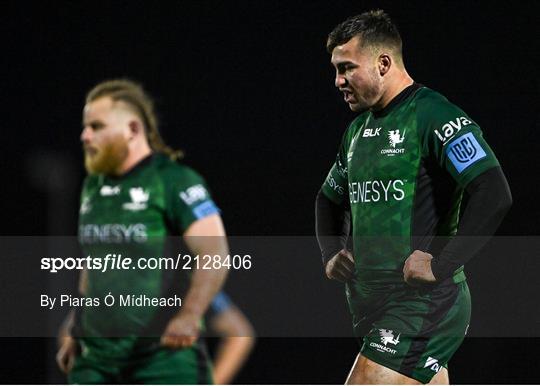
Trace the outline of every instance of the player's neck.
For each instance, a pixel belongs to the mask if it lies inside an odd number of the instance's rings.
[[[152,153],[152,151],[148,144],[142,144],[133,149],[130,149],[127,157],[118,170],[116,174],[119,177],[127,173],[140,162],[147,157]]]
[[[408,87],[414,83],[414,81],[404,69],[395,75],[395,78],[390,81],[386,90],[381,98],[380,102],[375,110],[375,111],[384,109],[385,107],[389,105],[392,100],[401,93],[404,89]]]

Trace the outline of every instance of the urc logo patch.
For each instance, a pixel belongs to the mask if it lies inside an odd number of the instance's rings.
[[[457,138],[448,145],[446,152],[457,171],[460,173],[474,163],[486,156],[485,152],[472,133],[468,133]]]

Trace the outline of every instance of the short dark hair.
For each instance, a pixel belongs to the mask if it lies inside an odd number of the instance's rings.
[[[388,15],[382,10],[378,9],[365,12],[359,15],[353,16],[341,23],[329,34],[326,47],[328,52],[331,54],[335,47],[345,43],[356,36],[361,37],[361,46],[383,46],[391,48],[398,54],[402,56],[402,42],[401,37],[397,28]]]

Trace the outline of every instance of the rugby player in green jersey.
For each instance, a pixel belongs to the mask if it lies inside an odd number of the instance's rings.
[[[79,223],[79,240],[85,255],[102,256],[112,252],[126,256],[162,257],[164,253],[167,236],[181,236],[192,255],[227,256],[228,250],[224,227],[218,210],[211,198],[204,181],[195,171],[175,161],[176,153],[164,144],[159,134],[152,101],[140,85],[128,80],[113,80],[98,84],[88,93],[83,114],[83,130],[81,136],[88,175],[83,185]],[[196,384],[213,382],[204,346],[199,339],[201,321],[210,303],[223,284],[227,270],[223,268],[192,271],[190,278],[183,276],[185,283],[179,283],[177,272],[144,269],[110,270],[103,272],[86,269],[81,276],[79,290],[83,296],[103,299],[108,293],[154,297],[182,295],[182,307],[84,307],[76,314],[76,331],[63,339],[57,358],[60,367],[67,372],[71,383],[135,383]],[[178,284],[185,290],[179,294]]]
[[[511,194],[501,167],[476,122],[442,95],[413,81],[405,69],[402,56],[402,43],[398,30],[385,12],[378,10],[352,17],[338,25],[328,37],[327,48],[336,71],[335,84],[351,109],[359,114],[345,132],[336,160],[317,196],[316,205],[317,233],[327,277],[346,283],[346,294],[352,316],[355,335],[361,340],[360,352],[347,379],[348,384],[382,384],[449,383],[447,364],[465,337],[470,317],[470,297],[462,265],[476,254],[495,231],[511,204]],[[461,198],[465,190],[470,197],[460,221],[459,213]],[[346,242],[350,232],[352,236],[353,251],[347,249]]]

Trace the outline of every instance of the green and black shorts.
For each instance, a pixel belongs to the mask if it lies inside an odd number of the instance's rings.
[[[445,367],[464,339],[470,321],[471,305],[469,289],[465,280],[465,276],[463,272],[435,286],[416,288],[405,285],[401,286],[393,286],[392,290],[370,291],[368,296],[357,294],[347,287],[348,302],[353,316],[353,323],[355,334],[361,341],[361,355],[377,363],[423,383],[428,383],[436,373]]]

